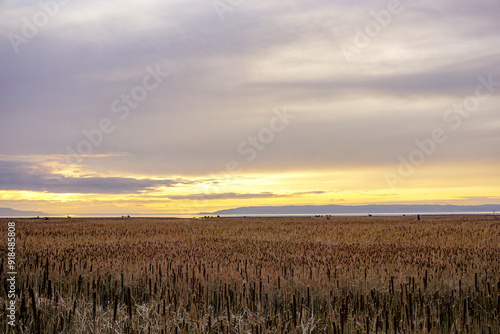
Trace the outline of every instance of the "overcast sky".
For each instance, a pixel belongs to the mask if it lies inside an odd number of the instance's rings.
[[[472,1],[338,1],[316,0],[266,1],[191,0],[173,1],[24,1],[0,1],[0,207],[62,214],[97,213],[193,213],[249,205],[410,203],[475,204],[500,203],[500,2],[492,0]]]

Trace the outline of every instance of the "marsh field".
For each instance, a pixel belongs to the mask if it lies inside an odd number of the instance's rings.
[[[138,218],[126,219],[1,219],[1,305],[0,333],[11,333],[500,333],[500,221],[491,216],[423,216],[419,222],[415,216],[395,217],[241,218],[169,219]],[[16,222],[16,327],[9,326],[7,316],[7,224],[10,220]]]

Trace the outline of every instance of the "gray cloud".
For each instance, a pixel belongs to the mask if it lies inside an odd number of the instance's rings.
[[[306,92],[311,97],[323,97],[327,94],[339,97],[347,93],[368,94],[376,94],[384,96],[424,96],[428,98],[435,96],[444,96],[448,95],[455,96],[464,95],[473,93],[480,76],[487,78],[489,75],[493,75],[496,82],[500,82],[500,52],[493,55],[483,56],[474,59],[415,73],[398,73],[379,75],[357,75],[352,77],[315,80],[303,80],[296,81],[290,80],[278,82],[256,83],[250,88],[265,90],[278,87],[278,93],[291,95]]]
[[[187,199],[190,200],[203,200],[226,199],[250,199],[265,198],[269,198],[290,197],[299,195],[318,194],[326,193],[323,191],[309,191],[307,192],[299,192],[288,194],[277,194],[269,192],[255,193],[236,193],[232,192],[228,193],[208,194],[199,194],[168,196],[169,199],[176,200],[182,199],[183,200]]]
[[[171,187],[181,184],[189,183],[189,181],[183,180],[162,180],[140,179],[117,177],[94,177],[90,176],[77,178],[64,176],[52,173],[49,168],[32,163],[26,162],[0,161],[0,190],[22,190],[57,193],[77,193],[110,194],[139,193],[146,191],[158,186]]]
[[[82,130],[95,128],[102,118],[111,117],[117,129],[106,137],[93,153],[127,152],[131,155],[98,161],[84,161],[95,170],[152,174],[195,175],[224,172],[228,160],[240,161],[244,171],[259,171],[382,165],[397,163],[396,156],[412,151],[414,139],[426,137],[434,127],[443,126],[442,115],[444,109],[472,93],[478,76],[500,72],[499,5],[494,1],[439,1],[403,2],[406,8],[352,63],[346,63],[338,44],[353,37],[356,28],[371,20],[370,11],[384,9],[386,1],[334,2],[315,0],[264,4],[244,2],[221,22],[210,2],[188,1],[122,14],[117,10],[107,14],[105,5],[90,1],[88,5],[110,16],[106,19],[90,18],[74,24],[68,16],[83,2],[73,1],[16,55],[10,48],[6,33],[19,30],[24,9],[13,4],[3,4],[11,14],[1,25],[0,72],[0,152],[6,154],[62,154],[67,145],[74,147],[83,139]],[[497,98],[491,98],[463,126],[433,159],[451,162],[498,161]],[[84,191],[139,192],[159,184],[156,180],[109,178],[66,179],[63,183],[48,171],[41,171],[21,166],[25,181],[18,174],[15,183],[2,178],[2,184],[57,192]],[[145,66],[159,63],[172,75],[122,122],[111,112],[110,103],[142,81]],[[267,125],[273,109],[286,106],[299,116],[249,164],[237,151],[238,145]],[[390,47],[403,52],[380,58]],[[142,14],[149,18],[148,25],[139,21]]]
[[[243,193],[243,194],[231,192],[230,193],[208,194],[200,194],[182,195],[168,196],[169,199],[176,200],[198,200],[231,199],[249,199],[264,198],[268,198],[283,197],[283,195],[274,194],[270,192],[256,193],[255,194],[249,193]]]

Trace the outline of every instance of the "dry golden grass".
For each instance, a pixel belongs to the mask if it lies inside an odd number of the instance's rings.
[[[193,220],[169,219],[66,219],[44,221],[15,218],[17,227],[18,317],[16,333],[377,333],[500,333],[500,221],[487,216],[426,216],[420,221],[407,217],[266,218],[221,218]],[[1,239],[2,282],[5,282],[6,238]],[[10,331],[6,318],[2,317],[0,327],[1,332]],[[6,235],[7,220],[0,220],[2,235]],[[0,300],[4,306],[7,298],[2,287]]]

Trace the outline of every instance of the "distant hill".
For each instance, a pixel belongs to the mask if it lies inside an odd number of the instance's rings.
[[[366,214],[399,213],[403,214],[410,213],[440,213],[444,212],[448,213],[473,212],[491,212],[495,211],[500,212],[500,204],[488,204],[486,205],[361,205],[357,206],[341,205],[295,206],[262,206],[242,207],[217,211],[210,213],[200,213],[200,215],[214,214],[225,215],[293,215],[338,214]]]
[[[0,216],[9,217],[28,216],[40,216],[47,215],[46,213],[38,211],[25,211],[17,210],[9,208],[0,208]]]

